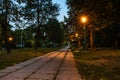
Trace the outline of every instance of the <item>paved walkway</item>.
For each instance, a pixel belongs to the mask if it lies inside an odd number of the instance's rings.
[[[0,70],[0,80],[81,80],[80,77],[79,73],[78,73],[74,59],[71,51],[67,49],[62,49],[58,51],[51,52],[43,56],[42,56],[28,60],[24,62],[19,63],[21,64],[16,64],[15,66],[7,67],[6,69],[2,70]]]

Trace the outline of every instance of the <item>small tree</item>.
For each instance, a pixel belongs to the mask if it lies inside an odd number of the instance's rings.
[[[59,22],[57,21],[59,20],[54,19],[50,19],[46,26],[45,25],[46,38],[48,38],[48,41],[53,43],[52,44],[54,47],[54,45],[58,45],[64,41],[64,31]]]

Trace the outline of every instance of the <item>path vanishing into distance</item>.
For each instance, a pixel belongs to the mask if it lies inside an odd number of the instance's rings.
[[[13,66],[8,67],[3,70],[0,70],[0,80],[81,80],[80,75],[76,67],[76,65],[72,52],[71,53],[70,49],[64,48],[66,49],[63,49],[56,51],[51,52],[45,55],[39,57],[33,58],[24,62],[22,62]]]

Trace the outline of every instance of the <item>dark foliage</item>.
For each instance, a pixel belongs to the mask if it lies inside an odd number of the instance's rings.
[[[119,16],[120,12],[120,7],[119,9],[120,5],[119,6],[120,2],[119,0],[118,0],[67,0],[67,2],[66,2],[68,6],[69,12],[68,10],[69,18],[68,25],[72,27],[75,32],[80,33],[82,29],[83,28],[78,28],[83,26],[81,25],[83,24],[78,23],[77,20],[78,16],[82,14],[87,14],[90,19],[89,18],[89,23],[87,25],[88,32],[89,34],[89,30],[93,29],[94,30],[95,40],[95,45],[101,47],[110,47],[119,48],[120,44],[119,41],[120,43],[120,14]],[[88,37],[87,39],[89,39]]]

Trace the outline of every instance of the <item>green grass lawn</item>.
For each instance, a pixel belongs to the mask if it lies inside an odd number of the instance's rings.
[[[35,57],[40,56],[52,51],[57,50],[59,49],[57,48],[41,48],[36,51],[34,49],[30,48],[26,48],[22,49],[16,49],[12,50],[12,53],[8,54],[7,54],[5,50],[0,50],[0,69],[4,69],[5,67],[14,65],[18,63],[29,59]]]
[[[98,50],[91,52],[88,51],[74,52],[74,56],[77,63],[77,66],[82,78],[82,80],[120,80],[120,50],[99,50],[97,51]]]

